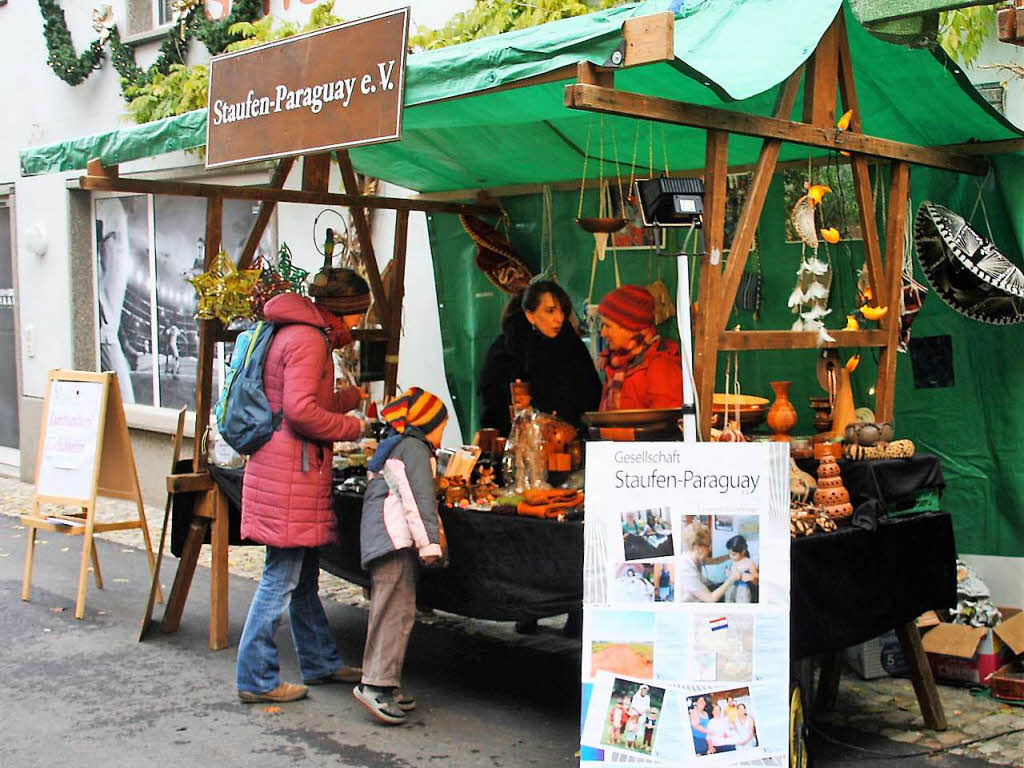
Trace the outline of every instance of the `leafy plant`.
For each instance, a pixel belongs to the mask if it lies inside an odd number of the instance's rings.
[[[990,5],[969,7],[957,10],[946,11],[940,14],[938,41],[941,46],[952,59],[958,60],[966,67],[971,66],[977,58],[983,43],[995,32],[996,18],[996,9],[1004,4],[997,3]]]
[[[553,21],[583,15],[597,10],[625,4],[634,0],[530,0],[475,0],[473,7],[463,12],[456,14],[436,31],[419,25],[416,33],[410,36],[410,45],[417,50],[427,50],[436,49],[514,30],[526,28]]]
[[[167,74],[156,73],[147,81],[139,85],[127,85],[123,93],[128,100],[128,112],[137,123],[144,123],[180,114],[205,107],[208,102],[208,68],[202,65],[190,66],[179,64],[172,64]]]
[[[333,13],[334,0],[327,0],[314,8],[307,23],[302,25],[292,21],[284,21],[273,27],[273,18],[268,16],[253,22],[242,21],[231,26],[228,32],[243,38],[227,46],[226,51],[236,51],[279,40],[299,34],[342,23],[344,20]]]

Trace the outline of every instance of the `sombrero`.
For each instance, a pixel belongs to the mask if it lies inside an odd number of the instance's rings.
[[[919,261],[929,281],[942,300],[959,313],[981,322],[1002,325],[1024,323],[1024,274],[991,243],[977,233],[961,216],[936,203],[924,202],[918,210],[915,225],[915,245]]]
[[[483,220],[471,215],[460,215],[460,221],[463,227],[477,246],[476,265],[497,288],[510,295],[518,294],[527,288],[533,275],[530,269],[514,252],[509,241]]]

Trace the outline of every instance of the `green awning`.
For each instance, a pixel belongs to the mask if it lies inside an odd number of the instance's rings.
[[[409,56],[403,140],[351,150],[357,170],[423,193],[563,181],[580,178],[585,150],[590,135],[588,177],[629,171],[635,154],[641,173],[653,154],[655,170],[696,168],[703,164],[703,130],[659,125],[650,133],[627,118],[602,118],[563,107],[563,87],[569,80],[494,92],[489,90],[553,71],[581,60],[604,63],[621,41],[621,25],[626,19],[668,9],[675,10],[675,60],[616,72],[616,88],[752,113],[770,114],[780,83],[811,54],[842,0],[787,0],[786,4],[751,0],[652,0]],[[1022,135],[979,98],[958,67],[940,51],[912,50],[882,42],[867,34],[847,8],[847,21],[865,132],[925,146],[1012,138]],[[206,111],[196,111],[174,118],[21,151],[22,175],[82,169],[93,156],[110,165],[205,144]],[[757,139],[735,136],[730,139],[730,163],[743,164],[755,161],[761,144]],[[786,144],[781,160],[802,159],[818,151]]]

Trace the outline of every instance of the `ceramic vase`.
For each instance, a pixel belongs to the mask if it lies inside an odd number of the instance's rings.
[[[789,441],[788,433],[794,428],[797,422],[797,413],[788,396],[791,385],[791,381],[774,381],[770,383],[775,395],[775,400],[768,412],[766,421],[775,434],[773,438],[777,441]]]

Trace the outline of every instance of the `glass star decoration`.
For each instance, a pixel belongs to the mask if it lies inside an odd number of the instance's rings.
[[[292,259],[292,255],[288,246],[286,243],[282,243],[279,250],[276,271],[281,277],[292,285],[292,291],[301,295],[306,295],[306,286],[305,282],[310,272],[294,266]]]

